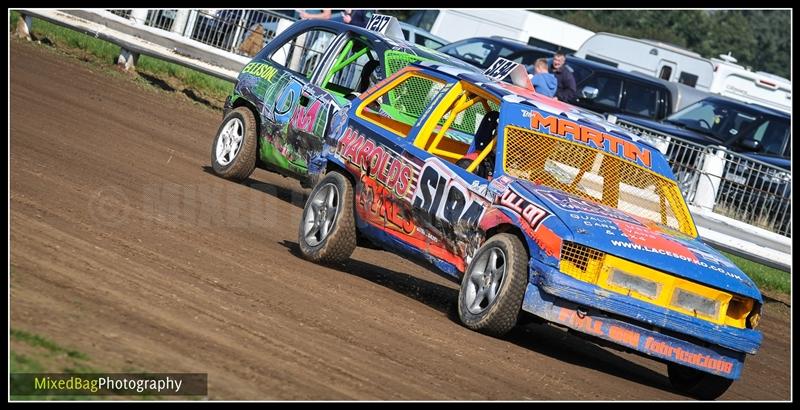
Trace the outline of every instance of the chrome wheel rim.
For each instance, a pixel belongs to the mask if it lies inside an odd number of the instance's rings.
[[[338,213],[340,198],[339,191],[336,185],[332,183],[325,183],[314,195],[309,201],[304,213],[303,222],[304,223],[303,236],[307,244],[311,246],[316,246],[323,242],[330,234],[335,224]]]
[[[242,121],[237,118],[231,118],[224,126],[217,141],[216,147],[215,149],[216,159],[219,164],[224,166],[227,165],[233,161],[240,150],[244,135],[243,136],[244,127]]]
[[[483,253],[477,260],[472,263],[472,268],[468,273],[469,277],[466,285],[465,294],[465,301],[468,311],[473,314],[480,314],[489,308],[496,299],[499,293],[506,270],[506,256],[502,249],[494,247]]]

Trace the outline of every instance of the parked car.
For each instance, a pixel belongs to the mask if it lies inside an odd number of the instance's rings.
[[[601,113],[614,115],[621,114],[656,120],[662,119],[673,113],[676,108],[687,106],[688,100],[692,102],[711,95],[685,85],[663,80],[647,75],[617,69],[608,65],[568,56],[566,64],[573,72],[577,87],[577,97],[573,104]]]
[[[447,55],[372,31],[342,23],[320,20],[298,21],[276,37],[253,58],[242,70],[232,92],[224,104],[223,119],[212,144],[211,157],[213,169],[220,176],[234,180],[245,180],[257,165],[300,179],[302,184],[311,185],[307,178],[307,167],[310,156],[319,152],[332,115],[359,94],[394,72],[414,61],[437,61],[475,71],[473,67]],[[402,96],[395,96],[395,101],[407,109],[412,106],[421,107],[421,103]]]
[[[763,336],[756,328],[762,297],[755,284],[722,254],[702,242],[666,160],[657,150],[596,116],[584,117],[577,108],[526,89],[461,69],[424,62],[408,66],[361,95],[336,114],[321,153],[310,162],[309,172],[321,176],[305,204],[298,230],[298,243],[303,257],[319,263],[341,263],[350,257],[360,238],[402,256],[429,262],[439,273],[461,284],[457,304],[458,318],[466,328],[499,336],[514,328],[522,310],[594,340],[667,363],[670,381],[689,395],[705,399],[718,398],[741,374],[746,355],[757,352]],[[418,104],[412,111],[396,103],[397,96],[409,96]]]
[[[495,61],[501,57],[527,66],[532,64],[539,58],[545,58],[552,57],[553,53],[548,50],[527,45],[523,41],[494,36],[492,37],[475,37],[462,40],[443,46],[437,50],[471,64],[481,69],[486,69]]]
[[[700,175],[697,171],[698,151],[690,146],[702,147],[713,145],[720,145],[742,156],[727,161],[717,199],[742,210],[742,217],[749,219],[767,218],[767,224],[780,233],[788,236],[790,225],[791,191],[791,138],[790,117],[788,113],[754,104],[750,104],[719,96],[712,96],[699,101],[659,122],[620,114],[617,119],[619,125],[641,135],[654,145],[662,145],[669,140],[689,142],[690,147],[685,143],[671,143],[666,153],[680,182],[685,195],[690,195]]]
[[[406,40],[412,43],[433,49],[437,49],[449,43],[448,41],[440,37],[434,35],[422,29],[406,23],[400,22],[400,26]]]

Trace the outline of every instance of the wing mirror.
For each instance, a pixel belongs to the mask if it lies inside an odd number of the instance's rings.
[[[752,139],[745,139],[741,141],[740,141],[739,145],[743,148],[749,151],[754,151],[754,152],[759,150],[760,143],[756,140]]]
[[[596,88],[591,86],[584,86],[581,91],[581,95],[582,97],[587,99],[592,100],[596,98],[599,92],[600,91]]]

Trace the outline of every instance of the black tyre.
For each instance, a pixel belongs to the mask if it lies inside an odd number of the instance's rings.
[[[691,397],[702,400],[713,400],[721,396],[732,384],[733,380],[718,376],[678,364],[672,363],[668,363],[668,370],[669,380],[674,388]]]
[[[516,325],[528,280],[528,253],[518,237],[512,234],[503,233],[490,237],[478,251],[468,267],[463,277],[458,300],[458,311],[461,322],[470,329],[495,336],[502,336]]]
[[[251,175],[256,165],[257,137],[257,124],[253,114],[247,107],[240,107],[231,111],[222,121],[211,147],[211,157],[212,167],[215,173],[224,178],[236,181],[243,181]]]
[[[348,259],[355,249],[357,240],[354,213],[354,191],[351,181],[339,172],[334,171],[327,174],[313,189],[305,205],[298,233],[298,242],[303,256],[314,262],[328,264],[340,263]]]

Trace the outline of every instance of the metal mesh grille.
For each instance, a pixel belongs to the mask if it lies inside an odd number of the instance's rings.
[[[431,101],[436,95],[443,85],[422,77],[412,77],[394,89],[389,92],[390,104],[401,113],[414,118],[419,118]],[[405,53],[389,50],[384,56],[387,73],[387,77],[413,62],[423,61],[423,58]]]
[[[389,97],[390,105],[400,114],[408,119],[412,123],[421,116],[425,109],[437,95],[439,91],[443,88],[444,84],[424,77],[412,76],[401,83],[389,91]],[[402,118],[395,118],[401,121]]]
[[[694,236],[696,232],[686,205],[675,182],[615,156],[587,146],[537,132],[509,126],[505,131],[505,149],[504,168],[509,175],[561,190],[573,195],[612,207]]]
[[[561,253],[560,271],[578,279],[590,283],[596,283],[604,261],[605,253],[579,244],[565,241],[562,246]]]
[[[470,137],[474,136],[481,121],[488,112],[483,104],[478,103],[471,106],[457,115],[450,128],[469,134],[470,134]],[[487,102],[491,111],[499,111],[499,106],[491,100]],[[438,122],[442,125],[447,118],[447,115]],[[450,137],[458,140],[462,140],[457,136],[451,136]],[[471,143],[471,137],[468,141],[462,141],[467,143]]]

